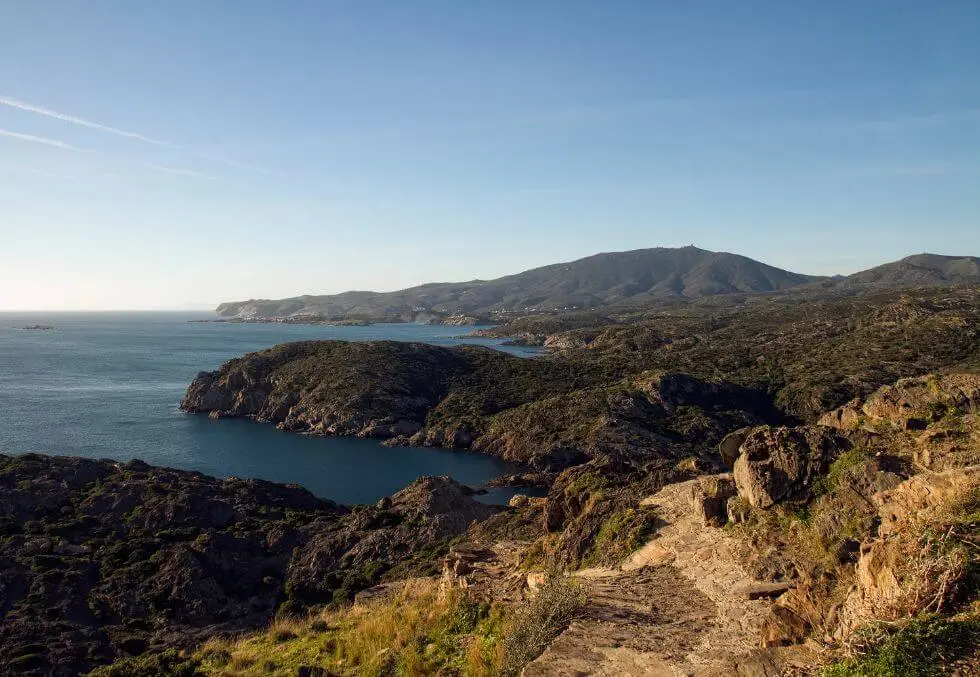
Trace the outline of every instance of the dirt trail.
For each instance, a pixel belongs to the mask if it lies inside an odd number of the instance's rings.
[[[655,537],[616,569],[593,568],[576,574],[587,583],[589,591],[585,614],[557,638],[539,658],[527,666],[523,674],[529,677],[580,675],[644,675],[659,676],[736,674],[737,666],[758,648],[760,626],[771,601],[767,599],[748,600],[748,591],[762,585],[743,570],[733,552],[733,543],[722,529],[707,527],[693,511],[690,498],[693,481],[667,486],[656,494],[642,501],[642,505],[655,506],[663,523]]]

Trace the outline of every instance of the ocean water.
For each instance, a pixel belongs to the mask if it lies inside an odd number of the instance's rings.
[[[212,370],[231,357],[287,341],[313,339],[420,341],[440,345],[464,343],[488,345],[526,356],[527,349],[501,347],[499,341],[458,338],[472,328],[400,324],[348,327],[260,324],[196,323],[187,320],[209,318],[211,313],[0,313],[0,453],[17,454],[32,452],[123,460],[140,459],[154,465],[194,470],[219,477],[235,476],[301,484],[317,495],[347,504],[372,502],[423,475],[450,475],[466,485],[478,486],[512,469],[492,458],[470,452],[430,449],[386,448],[374,441],[348,438],[312,438],[279,431],[272,426],[244,420],[212,420],[205,416],[180,413],[177,406],[186,387],[199,371]],[[504,502],[513,492],[493,489],[482,500]],[[25,331],[22,327],[37,324],[54,326],[51,331]]]

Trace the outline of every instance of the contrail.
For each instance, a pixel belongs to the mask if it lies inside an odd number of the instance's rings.
[[[145,135],[120,129],[56,111],[36,105],[5,97],[0,97],[0,104],[23,111],[33,113],[94,130],[126,138],[137,140],[157,146],[183,150],[205,159],[248,170],[266,173],[265,169],[192,149],[168,142],[152,138]]]
[[[125,131],[34,105],[5,97],[0,97],[0,105],[4,105],[24,111],[34,113],[84,127],[128,138],[140,140],[157,146],[171,146],[172,144],[154,139],[137,133]]]
[[[70,144],[57,140],[33,135],[15,132],[0,128],[0,136],[40,144],[71,151],[87,153],[92,151],[74,146]]]

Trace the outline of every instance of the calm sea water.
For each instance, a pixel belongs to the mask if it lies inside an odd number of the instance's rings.
[[[457,338],[470,328],[399,324],[345,327],[259,324],[190,323],[210,313],[0,313],[0,453],[13,454],[32,452],[125,460],[137,458],[154,465],[193,470],[220,477],[236,476],[302,484],[317,495],[344,503],[372,502],[423,475],[451,475],[462,483],[477,486],[511,469],[498,461],[475,453],[429,449],[386,448],[373,441],[347,438],[309,438],[279,431],[272,426],[241,420],[212,420],[205,416],[181,414],[177,407],[187,385],[199,371],[214,369],[231,357],[287,341],[311,339],[373,340],[384,339],[420,341],[442,345],[472,343],[499,347],[499,341]],[[505,501],[513,492],[494,490],[482,500]],[[50,331],[26,331],[20,328],[37,323],[56,327]],[[520,355],[527,350],[500,347]]]

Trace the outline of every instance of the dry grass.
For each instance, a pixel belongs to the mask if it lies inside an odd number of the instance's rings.
[[[905,540],[905,565],[901,582],[906,594],[899,600],[894,611],[899,615],[909,616],[924,612],[945,612],[964,597],[977,597],[977,579],[980,574],[980,486],[968,489],[941,512],[933,517],[913,523]]]
[[[925,531],[915,543],[916,548],[910,557],[905,579],[909,584],[905,605],[908,611],[927,611],[940,612],[947,608],[958,592],[961,584],[964,580],[970,563],[969,553],[957,537],[954,525],[937,534],[932,530]]]
[[[388,597],[368,604],[324,612],[307,618],[277,618],[266,631],[233,640],[211,640],[196,653],[203,672],[210,675],[235,676],[270,675],[293,676],[301,666],[325,668],[330,674],[352,675],[404,675],[408,677],[434,674],[442,669],[450,669],[456,674],[484,677],[496,673],[499,660],[498,640],[502,614],[497,610],[474,604],[459,590],[442,591],[436,581],[416,578],[395,589]]]
[[[554,574],[535,596],[506,617],[503,607],[476,604],[458,589],[445,590],[433,579],[414,579],[394,588],[386,598],[338,610],[329,610],[306,618],[282,617],[275,619],[265,631],[231,639],[211,639],[193,656],[203,674],[226,677],[294,676],[301,666],[323,668],[330,674],[367,676],[396,674],[411,677],[444,673],[472,677],[516,674],[571,622],[584,601],[580,587],[563,575]]]
[[[558,572],[551,572],[544,586],[509,619],[503,641],[503,660],[500,672],[505,675],[518,675],[525,665],[539,656],[549,643],[568,626],[578,613],[584,603],[584,594],[579,584]]]

